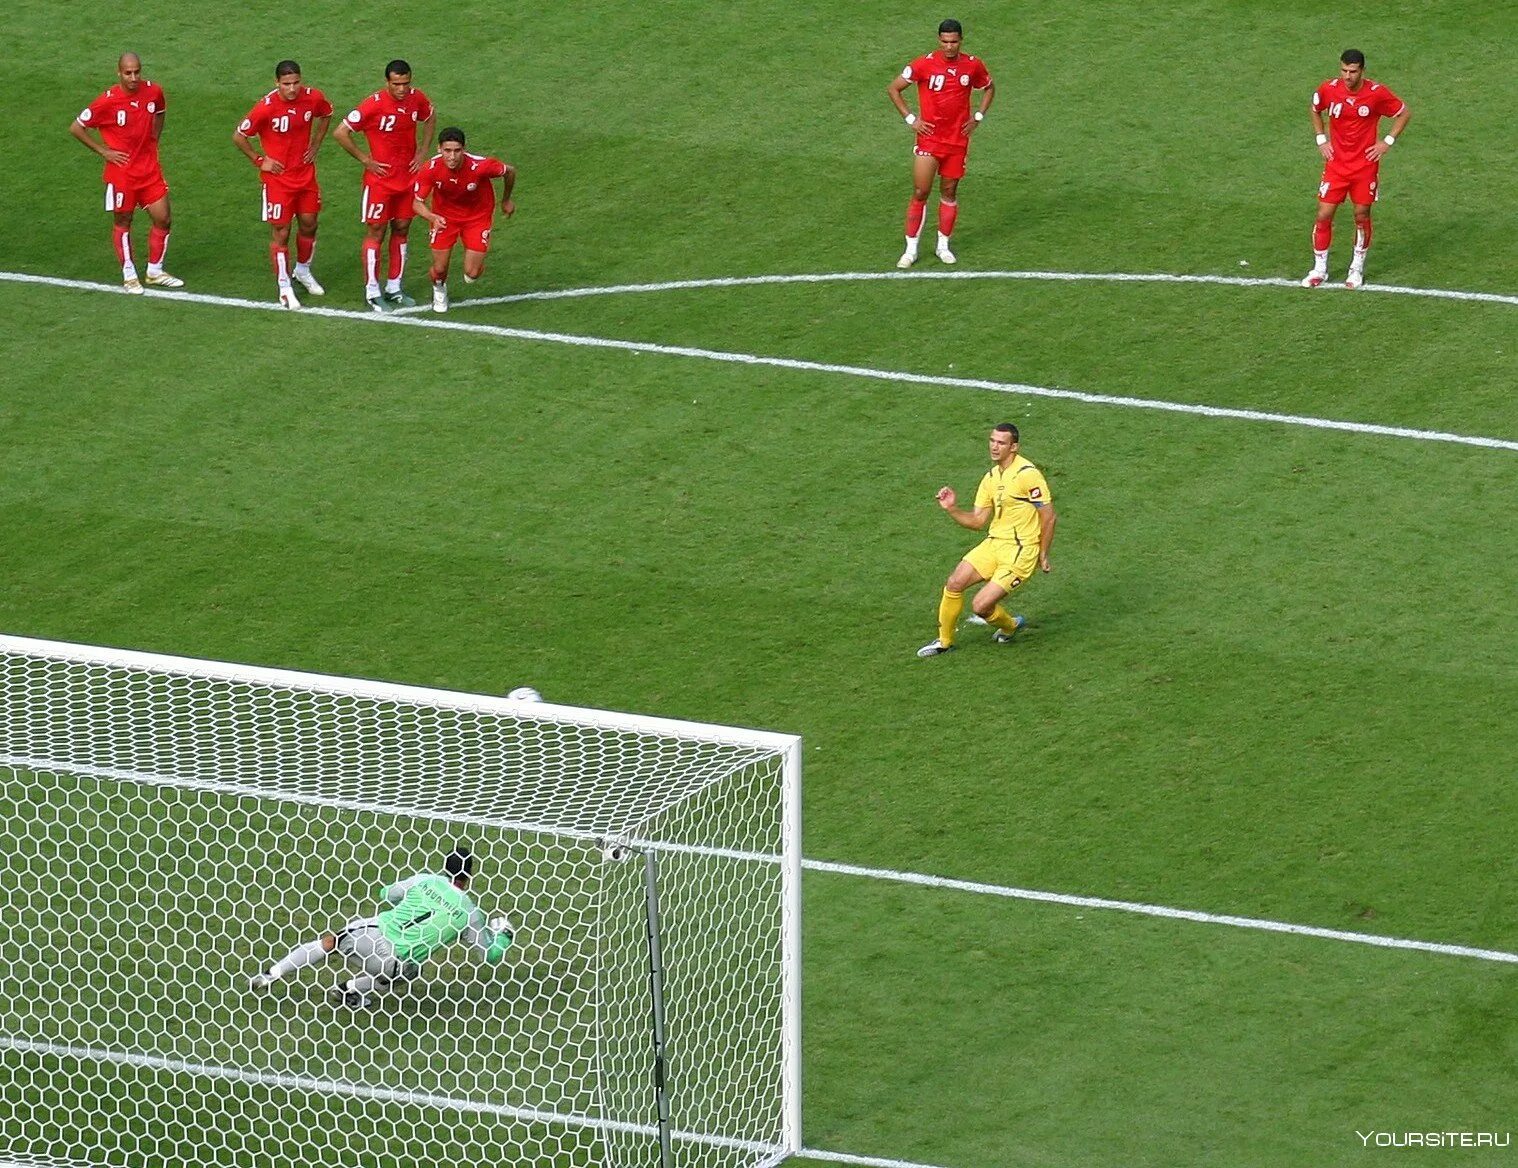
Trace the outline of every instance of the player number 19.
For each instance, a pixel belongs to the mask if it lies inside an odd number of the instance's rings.
[[[933,91],[941,91],[944,87],[944,83],[945,79],[943,75],[935,75],[929,78],[928,88]]]

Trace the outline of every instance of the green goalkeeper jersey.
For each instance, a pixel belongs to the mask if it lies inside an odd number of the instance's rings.
[[[489,961],[499,961],[511,939],[508,933],[498,939],[486,929],[483,914],[468,895],[444,876],[422,874],[385,890],[385,898],[395,906],[377,914],[379,930],[393,946],[399,959],[418,964],[424,962],[436,951],[453,943],[467,932],[471,941],[481,945]]]

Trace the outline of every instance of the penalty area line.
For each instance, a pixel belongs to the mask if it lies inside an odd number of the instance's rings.
[[[1102,394],[985,379],[951,377],[709,349],[491,325],[418,316],[312,307],[293,315],[472,334],[507,339],[693,359],[732,364],[852,377],[889,383],[975,390],[1125,408],[1150,410],[1202,417],[1253,422],[1518,452],[1518,440],[1252,410]],[[148,299],[279,312],[288,312],[277,303],[196,293],[153,291]],[[0,271],[0,282],[24,283],[124,295],[121,286]]]

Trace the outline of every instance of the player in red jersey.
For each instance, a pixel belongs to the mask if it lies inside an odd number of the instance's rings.
[[[483,274],[495,208],[493,179],[502,178],[501,212],[509,218],[516,209],[511,197],[517,175],[514,167],[497,159],[467,152],[464,131],[452,126],[439,134],[439,152],[418,174],[414,190],[414,212],[430,224],[432,300],[433,311],[441,313],[448,311],[447,277],[454,244],[462,239],[464,250],[464,281],[471,284]]]
[[[887,87],[888,97],[916,136],[913,171],[913,191],[906,218],[906,247],[896,266],[907,269],[916,262],[920,235],[935,174],[939,183],[938,234],[935,254],[945,264],[957,262],[949,244],[957,214],[957,186],[964,173],[970,136],[984,118],[994,98],[994,84],[982,60],[960,51],[963,35],[961,23],[952,19],[941,22],[938,32],[939,50],[913,61]],[[912,114],[902,97],[907,86],[917,85],[919,114]],[[971,89],[984,90],[978,111],[971,113]]]
[[[1372,238],[1371,208],[1378,197],[1379,162],[1401,135],[1411,116],[1410,108],[1385,86],[1364,77],[1365,57],[1362,51],[1348,48],[1341,56],[1340,77],[1323,82],[1313,93],[1310,112],[1318,148],[1325,161],[1313,234],[1314,266],[1301,283],[1306,287],[1319,287],[1326,279],[1334,215],[1347,194],[1353,205],[1356,233],[1353,255],[1344,286],[1357,290],[1363,283],[1364,260]],[[1382,117],[1394,118],[1390,133],[1380,138],[1378,127]],[[1326,132],[1323,119],[1325,115],[1331,120]]]
[[[435,124],[435,111],[425,94],[411,85],[412,71],[407,61],[396,59],[385,66],[385,88],[371,95],[350,112],[334,133],[335,141],[365,167],[361,217],[367,232],[361,248],[367,302],[376,312],[416,303],[401,291],[408,235],[414,213],[413,182],[430,154]],[[389,224],[388,276],[382,295],[378,278],[380,245]],[[353,132],[363,132],[370,150],[362,152],[352,139]],[[420,149],[416,141],[419,128],[423,134]]]
[[[321,197],[314,163],[330,123],[333,107],[320,90],[302,84],[301,67],[293,60],[283,60],[275,66],[276,88],[261,99],[233,131],[232,141],[259,172],[263,188],[262,219],[271,225],[271,258],[281,305],[292,310],[301,308],[291,281],[299,282],[311,295],[322,296],[325,290],[310,271],[316,240]],[[297,223],[296,264],[290,264],[289,243],[292,221]],[[249,140],[257,136],[263,154],[255,150]]]
[[[144,285],[178,289],[184,282],[163,270],[171,224],[169,190],[159,162],[158,147],[165,120],[166,99],[162,87],[143,78],[140,58],[134,53],[124,53],[117,62],[118,84],[110,87],[81,112],[70,127],[70,133],[87,148],[104,159],[105,208],[114,218],[113,241],[127,293],[142,294]],[[146,278],[139,280],[131,245],[131,229],[135,208],[142,206],[151,220]]]

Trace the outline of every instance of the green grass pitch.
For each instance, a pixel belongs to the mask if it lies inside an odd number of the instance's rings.
[[[0,283],[2,629],[7,632],[490,692],[530,683],[554,701],[785,730],[805,736],[806,854],[854,864],[1515,951],[1513,710],[1518,709],[1518,454],[1488,449],[999,393]],[[1518,169],[1502,120],[1518,98],[1511,10],[1467,1],[1389,10],[1249,2],[973,4],[939,14],[904,5],[453,5],[446,20],[316,2],[276,24],[261,10],[175,2],[100,22],[83,6],[13,4],[8,24],[30,65],[29,98],[0,140],[13,205],[0,270],[110,282],[115,272],[95,162],[66,137],[68,123],[133,48],[171,102],[163,155],[176,210],[170,268],[196,292],[272,300],[256,181],[228,137],[282,56],[295,56],[342,112],[375,87],[385,59],[408,57],[441,119],[520,167],[517,218],[498,227],[482,296],[632,282],[890,269],[899,249],[910,145],[882,90],[955,14],[1000,87],[963,181],[957,247],[963,269],[1301,276],[1318,173],[1306,100],[1349,44],[1415,109],[1409,132],[1384,164],[1371,283],[1514,294]],[[805,1140],[813,1148],[948,1167],[1351,1164],[1368,1155],[1356,1131],[1507,1131],[1518,1112],[1518,996],[1511,966],[810,874],[807,879]],[[456,308],[451,320],[1518,440],[1518,306],[1261,287],[965,280],[726,288]],[[941,580],[971,540],[932,503],[937,486],[974,489],[990,424],[1014,420],[1061,508],[1054,570],[1017,598],[1031,625],[1009,648],[967,629],[961,653],[924,663]],[[316,266],[334,308],[360,308],[356,165],[329,142],[320,165],[327,202]],[[1343,212],[1333,255],[1341,279],[1351,232]],[[407,286],[425,284],[418,245]]]

